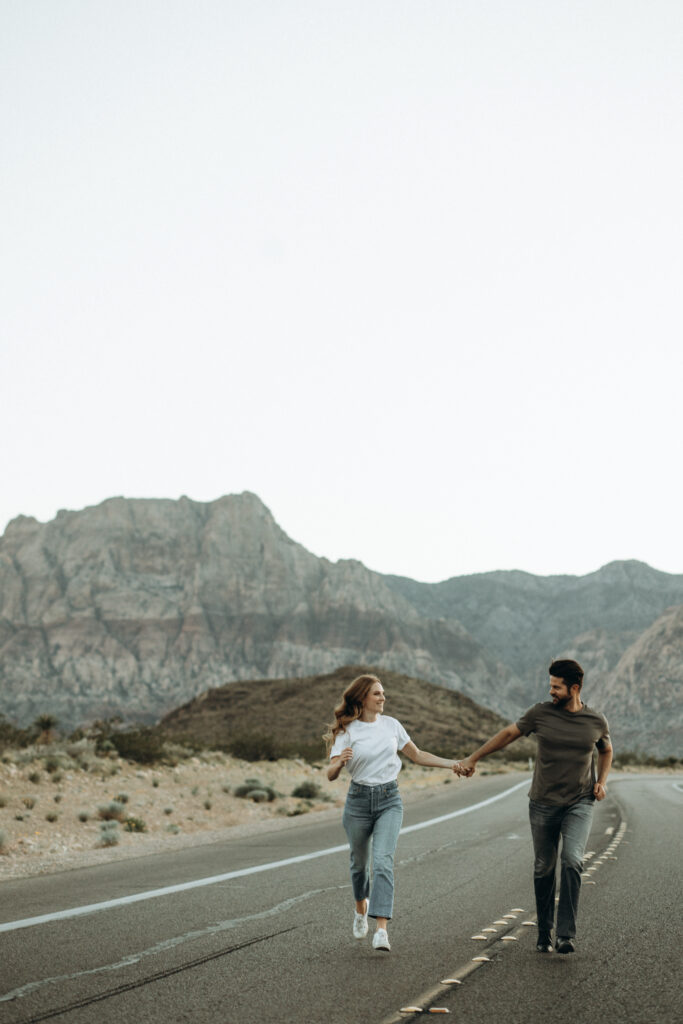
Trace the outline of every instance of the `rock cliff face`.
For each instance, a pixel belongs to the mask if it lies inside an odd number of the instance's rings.
[[[512,669],[526,684],[525,696],[531,698],[537,691],[539,680],[546,686],[548,665],[554,657],[576,657],[587,671],[587,678],[601,677],[612,669],[631,642],[670,606],[683,604],[683,576],[663,573],[637,561],[611,563],[591,574],[581,577],[563,576],[537,577],[521,572],[496,572],[455,578],[436,584],[424,584],[398,577],[383,577],[391,589],[405,597],[425,616],[456,618],[472,636]]]
[[[458,622],[428,619],[359,562],[320,560],[286,536],[257,496],[247,493],[205,504],[190,501],[112,499],[84,511],[62,512],[47,525],[23,516],[10,523],[0,543],[0,682],[4,712],[23,724],[45,710],[57,715],[63,726],[114,714],[148,722],[210,687],[237,680],[313,675],[351,663],[373,664],[458,689],[480,703],[511,715],[519,710],[521,685],[513,672],[490,655]]]
[[[584,700],[608,715],[616,750],[636,750],[661,756],[683,756],[683,702],[680,698],[683,673],[683,633],[680,627],[683,610],[683,576],[663,573],[637,561],[612,563],[585,577],[536,577],[520,572],[498,572],[455,578],[432,586],[397,577],[384,577],[391,589],[407,598],[423,615],[456,617],[468,632],[523,679],[521,701],[524,705],[547,699],[548,665],[553,658],[576,658],[585,670]]]
[[[596,693],[596,704],[607,714],[612,733],[618,736],[624,749],[660,756],[683,756],[683,605],[670,609],[637,638],[622,655],[613,672],[609,673],[599,686]]]

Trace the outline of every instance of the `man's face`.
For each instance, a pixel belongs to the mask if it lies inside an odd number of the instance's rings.
[[[563,707],[568,703],[571,698],[569,689],[562,678],[550,676],[550,695],[554,705],[559,707]]]

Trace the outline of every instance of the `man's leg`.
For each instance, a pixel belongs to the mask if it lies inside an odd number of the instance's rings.
[[[555,872],[563,809],[542,804],[531,800],[529,806],[529,813],[534,852],[534,883],[539,937],[538,948],[549,942],[554,920],[555,902]]]
[[[585,847],[591,830],[594,807],[594,800],[587,798],[565,809],[561,830],[562,837],[560,891],[557,920],[557,937],[575,938],[576,933],[576,919],[578,908]]]

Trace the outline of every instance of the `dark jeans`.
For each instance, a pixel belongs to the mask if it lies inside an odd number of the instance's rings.
[[[588,797],[568,806],[550,806],[530,800],[529,814],[535,856],[534,867],[534,885],[536,901],[538,928],[540,933],[550,933],[553,929],[555,905],[555,875],[559,842],[562,837],[560,881],[560,893],[557,915],[556,935],[574,937],[576,933],[576,917],[578,908],[584,852],[592,824],[594,802],[592,797]]]

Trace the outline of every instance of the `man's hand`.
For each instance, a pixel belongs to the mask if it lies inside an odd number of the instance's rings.
[[[600,801],[605,798],[606,794],[606,789],[605,785],[597,781],[594,785],[593,793],[596,800]]]
[[[460,762],[460,774],[469,778],[475,773],[477,761],[470,757],[466,758]]]

